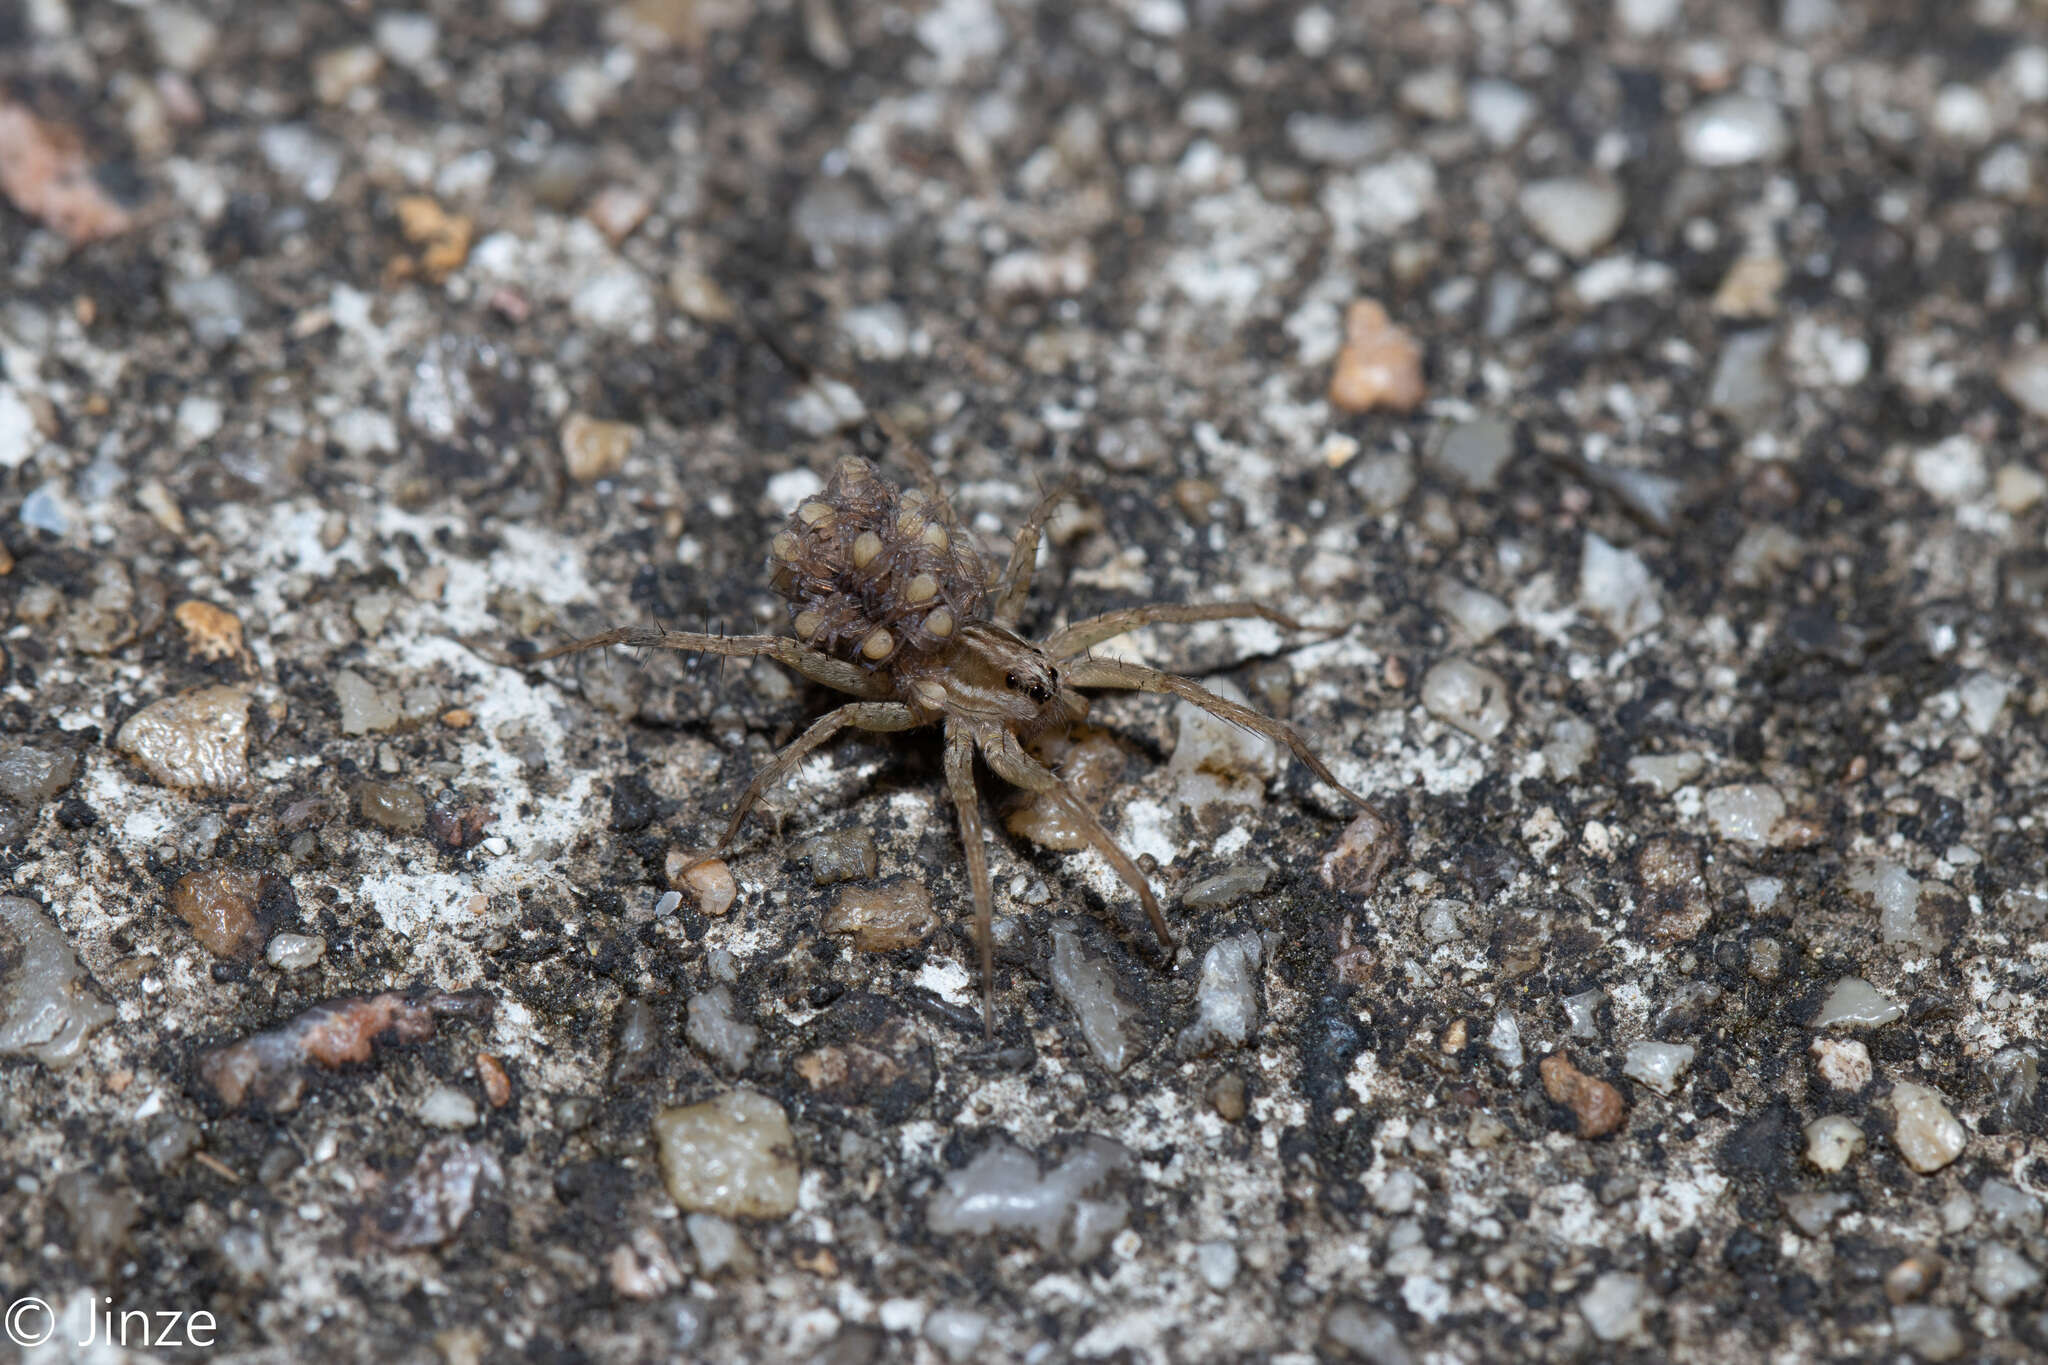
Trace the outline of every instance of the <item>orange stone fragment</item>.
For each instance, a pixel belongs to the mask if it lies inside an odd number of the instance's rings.
[[[1357,300],[1348,308],[1345,319],[1346,339],[1338,355],[1328,391],[1329,402],[1345,412],[1361,413],[1382,409],[1398,412],[1412,411],[1425,397],[1421,347],[1409,332],[1393,323],[1382,304],[1370,298]]]
[[[1577,1119],[1578,1135],[1586,1140],[1608,1135],[1619,1129],[1626,1116],[1625,1102],[1617,1089],[1609,1083],[1579,1071],[1565,1054],[1558,1053],[1545,1058],[1538,1068],[1546,1093],[1551,1100],[1572,1110]]]

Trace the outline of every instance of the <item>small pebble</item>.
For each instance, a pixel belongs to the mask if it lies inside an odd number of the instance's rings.
[[[427,801],[416,787],[406,783],[370,780],[360,783],[356,790],[357,807],[362,818],[369,823],[395,833],[416,833],[424,828],[427,814]]]
[[[1787,811],[1787,802],[1774,786],[1760,783],[1719,786],[1706,794],[1704,806],[1709,825],[1717,837],[1730,841],[1762,845],[1771,841]]]
[[[1337,357],[1327,396],[1332,405],[1346,412],[1363,413],[1381,409],[1404,413],[1418,406],[1425,395],[1421,347],[1408,331],[1392,323],[1384,307],[1374,299],[1361,299],[1351,304],[1345,315],[1345,341]]]
[[[1398,829],[1376,809],[1367,809],[1352,819],[1328,854],[1322,859],[1319,870],[1320,879],[1327,888],[1367,898],[1375,893],[1385,872],[1402,851],[1404,842]]]
[[[1903,1007],[1892,1001],[1867,981],[1857,977],[1846,977],[1839,980],[1825,999],[1811,1025],[1817,1030],[1835,1027],[1877,1028],[1903,1017]]]
[[[874,877],[879,860],[872,835],[863,828],[817,836],[801,844],[796,851],[798,857],[809,863],[813,882],[820,886]]]
[[[1454,581],[1446,581],[1438,587],[1435,599],[1437,606],[1449,623],[1461,632],[1468,643],[1477,644],[1483,643],[1513,621],[1512,608],[1493,595]]]
[[[975,1359],[988,1330],[989,1320],[984,1314],[968,1309],[943,1307],[934,1310],[925,1317],[922,1329],[925,1339],[949,1361],[960,1363]]]
[[[233,614],[209,602],[189,600],[180,604],[172,614],[185,634],[188,648],[197,659],[212,661],[241,657],[244,651],[242,623]]]
[[[1539,1066],[1539,1073],[1546,1093],[1551,1100],[1572,1110],[1577,1120],[1578,1135],[1583,1139],[1600,1138],[1618,1130],[1626,1118],[1626,1106],[1618,1090],[1607,1082],[1580,1072],[1562,1052],[1545,1058]]]
[[[479,1051],[476,1055],[476,1072],[491,1108],[503,1108],[511,1099],[511,1081],[503,1065],[493,1054]]]
[[[1180,1035],[1179,1044],[1184,1055],[1200,1055],[1228,1047],[1241,1047],[1250,1039],[1259,1019],[1259,969],[1263,960],[1263,946],[1258,933],[1247,933],[1213,944],[1204,955],[1196,997],[1197,1019]]]
[[[1968,1133],[1960,1121],[1955,1118],[1942,1095],[1932,1088],[1908,1082],[1894,1084],[1891,1100],[1896,1119],[1894,1138],[1902,1156],[1910,1167],[1921,1174],[1930,1174],[1952,1163],[1966,1148]]]
[[[1225,909],[1264,891],[1270,879],[1270,870],[1263,865],[1247,864],[1238,866],[1191,884],[1182,892],[1181,903],[1185,908],[1201,911]]]
[[[823,916],[821,927],[825,933],[851,935],[856,949],[866,952],[888,952],[913,947],[923,942],[939,925],[929,890],[922,883],[908,879],[897,879],[874,887],[850,887],[840,892]]]
[[[741,1218],[780,1219],[795,1210],[801,1172],[786,1114],[775,1101],[752,1091],[737,1090],[700,1104],[664,1109],[653,1122],[661,1167],[668,1192],[682,1210]]]
[[[1107,731],[1082,726],[1069,736],[1052,738],[1043,743],[1041,755],[1092,810],[1099,807],[1105,794],[1124,770],[1125,752]],[[1006,815],[1003,823],[1010,832],[1051,850],[1073,852],[1090,846],[1087,833],[1064,803],[1041,793],[1025,800]]]
[[[422,1122],[433,1127],[454,1130],[470,1127],[478,1121],[479,1113],[476,1103],[467,1095],[451,1086],[439,1085],[430,1090],[422,1099],[418,1108],[418,1115]]]
[[[1664,618],[1660,585],[1645,562],[1634,550],[1616,547],[1589,530],[1584,537],[1578,598],[1587,611],[1602,622],[1620,639],[1626,640],[1658,626]]]
[[[690,997],[687,1003],[686,1037],[699,1050],[734,1073],[744,1071],[761,1036],[759,1029],[745,1022],[740,1016],[730,988],[722,982]]]
[[[257,913],[259,901],[267,896],[289,896],[288,888],[274,875],[219,865],[185,874],[175,885],[170,896],[170,908],[191,927],[195,938],[214,956],[225,959],[253,957],[264,935]]]
[[[502,1186],[505,1177],[494,1153],[452,1137],[434,1140],[421,1152],[410,1173],[392,1189],[382,1214],[375,1221],[385,1243],[399,1249],[419,1249],[443,1245],[457,1235],[486,1185]]]
[[[1818,1170],[1830,1173],[1841,1171],[1866,1145],[1864,1134],[1854,1121],[1842,1115],[1826,1115],[1809,1122],[1803,1130],[1806,1141],[1805,1159]]]
[[[1657,1307],[1657,1298],[1639,1276],[1618,1272],[1608,1272],[1599,1276],[1578,1301],[1579,1310],[1595,1337],[1604,1342],[1619,1342],[1637,1340],[1643,1336],[1646,1315]]]
[[[165,786],[229,792],[248,785],[248,695],[237,687],[213,686],[157,701],[135,713],[122,725],[115,738],[115,746],[137,761],[157,782]]]
[[[1913,453],[1909,466],[1915,483],[1939,504],[1957,506],[1975,501],[1988,488],[1989,474],[1982,445],[1967,434],[1959,433]]]
[[[1713,312],[1725,318],[1752,320],[1773,317],[1779,309],[1779,295],[1787,275],[1787,267],[1782,258],[1772,255],[1745,255],[1737,259],[1723,278],[1712,301]]]
[[[0,896],[0,963],[7,964],[0,974],[0,1056],[30,1056],[53,1070],[65,1070],[78,1061],[90,1036],[116,1016],[113,1007],[102,1002],[54,918],[34,902],[18,896]]]
[[[1852,1093],[1859,1091],[1872,1080],[1873,1068],[1868,1048],[1860,1040],[1827,1037],[1815,1039],[1810,1049],[1816,1060],[1816,1069],[1821,1078],[1834,1089]]]
[[[314,60],[312,71],[314,92],[322,102],[331,105],[341,104],[356,90],[375,81],[383,66],[383,56],[369,44],[353,44],[327,51]]]
[[[1181,808],[1198,815],[1216,806],[1263,807],[1266,786],[1281,770],[1281,751],[1273,741],[1222,719],[1186,701],[1177,701],[1171,714],[1176,730],[1175,748],[1167,767],[1175,783],[1174,800]],[[1210,680],[1210,691],[1242,706],[1251,701],[1241,689],[1223,678]]]
[[[1707,389],[1706,407],[1724,416],[1740,429],[1749,430],[1761,424],[1775,411],[1785,391],[1777,359],[1777,332],[1767,328],[1738,332],[1725,338]]]
[[[273,966],[285,972],[303,971],[317,964],[325,954],[326,942],[322,936],[293,933],[281,933],[272,937],[265,947],[265,959]]]
[[[1626,202],[1620,190],[1610,181],[1588,177],[1563,177],[1530,182],[1523,187],[1516,200],[1521,215],[1546,243],[1569,256],[1584,258],[1611,242],[1626,217]]]
[[[1128,1207],[1120,1196],[1102,1194],[1102,1187],[1132,1164],[1131,1154],[1117,1142],[1101,1137],[1086,1137],[1052,1170],[1041,1173],[1037,1159],[1000,1134],[963,1168],[945,1174],[927,1206],[926,1225],[937,1236],[971,1235],[986,1238],[1000,1233],[1029,1232],[1046,1253],[1064,1248],[1075,1263],[1093,1260],[1128,1221]]]
[[[360,735],[387,731],[396,727],[402,719],[400,703],[392,693],[371,683],[353,670],[343,669],[334,673],[331,684],[339,706],[341,734]]]
[[[684,1221],[700,1273],[707,1276],[715,1275],[729,1267],[742,1271],[751,1269],[755,1263],[751,1249],[745,1241],[739,1228],[727,1219],[710,1213],[690,1213]]]
[[[1629,1046],[1622,1069],[1624,1075],[1662,1094],[1668,1095],[1676,1088],[1680,1076],[1691,1066],[1697,1051],[1690,1045],[1654,1042],[1638,1042]]]
[[[647,217],[652,207],[652,201],[647,194],[630,186],[615,184],[600,189],[585,207],[584,216],[615,246],[631,235]]]
[[[1999,384],[2010,398],[2028,413],[2037,418],[2048,418],[2048,341],[2020,348],[1999,367],[1998,376]]]
[[[1512,695],[1507,683],[1498,673],[1468,660],[1453,658],[1437,662],[1423,678],[1420,690],[1421,703],[1432,716],[1486,743],[1500,739],[1513,718]]]
[[[671,888],[694,895],[701,913],[718,917],[732,908],[737,896],[737,885],[728,865],[720,859],[693,860],[679,852],[671,852],[666,861],[666,872]]]
[[[639,428],[629,423],[598,419],[577,411],[570,414],[561,427],[560,442],[566,469],[573,481],[586,485],[619,473],[639,437]]]
[[[1518,142],[1534,121],[1538,112],[1537,101],[1520,87],[1498,78],[1482,78],[1471,83],[1466,98],[1469,120],[1483,139],[1497,149],[1506,149]]]
[[[74,754],[61,750],[45,751],[18,744],[0,743],[0,797],[31,811],[41,808],[73,783],[79,771],[79,762]]]
[[[1776,104],[1745,92],[1717,96],[1693,108],[1680,120],[1679,135],[1682,151],[1694,164],[1706,167],[1727,167],[1780,158],[1790,146],[1790,135],[1784,116]]]
[[[1781,1201],[1788,1220],[1804,1237],[1817,1238],[1826,1232],[1841,1215],[1856,1206],[1856,1196],[1839,1192],[1826,1193],[1806,1191],[1781,1195]]]
[[[1980,1245],[1970,1285],[1984,1301],[1998,1308],[2006,1308],[2020,1299],[2034,1294],[2043,1284],[2043,1273],[2020,1252],[2001,1243],[1992,1242]]]
[[[1912,1304],[1892,1307],[1891,1314],[1895,1347],[1924,1361],[1943,1362],[1956,1359],[1964,1353],[1965,1343],[1952,1310],[1932,1305]]]
[[[1679,753],[1656,755],[1638,755],[1631,758],[1627,766],[1628,781],[1650,787],[1658,796],[1668,796],[1689,784],[1705,770],[1705,758],[1697,752],[1684,751]]]
[[[1139,1054],[1136,1013],[1118,991],[1114,969],[1089,949],[1073,926],[1064,921],[1054,924],[1050,974],[1054,988],[1071,1009],[1090,1052],[1103,1067],[1113,1073],[1121,1073]]]
[[[1488,491],[1498,486],[1501,474],[1515,452],[1515,428],[1512,422],[1498,417],[1479,417],[1458,424],[1446,432],[1431,458],[1433,464],[1448,473],[1469,491]]]
[[[654,905],[654,914],[658,917],[665,917],[673,914],[680,906],[682,899],[680,892],[670,890],[662,893],[657,899]]]
[[[1227,1122],[1235,1123],[1242,1119],[1247,1111],[1247,1088],[1242,1074],[1233,1069],[1220,1074],[1208,1087],[1206,1097],[1213,1111]]]
[[[1884,1275],[1883,1286],[1887,1301],[1895,1305],[1915,1302],[1924,1298],[1938,1286],[1944,1274],[1945,1265],[1941,1257],[1930,1252],[1922,1252],[1903,1258]]]

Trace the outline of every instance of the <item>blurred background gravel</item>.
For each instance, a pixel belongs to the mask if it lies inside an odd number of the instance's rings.
[[[516,0],[434,5],[27,0],[0,13],[0,1292],[47,1299],[74,1341],[93,1306],[213,1313],[223,1360],[1415,1361],[2033,1358],[2047,1343],[2041,931],[2047,922],[2048,12],[2037,0],[1517,3]],[[1051,482],[1080,481],[1043,554],[1035,629],[1140,600],[1259,599],[1342,633],[1289,639],[1263,625],[1154,630],[1117,647],[1286,715],[1390,820],[1364,822],[1261,744],[1153,698],[1110,697],[1056,756],[1155,880],[1183,943],[1165,961],[1126,891],[1054,818],[995,789],[1000,1037],[982,1043],[962,859],[929,741],[851,739],[810,762],[720,866],[690,870],[749,774],[824,698],[765,663],[584,657],[523,674],[471,649],[643,621],[736,631],[782,628],[761,567],[767,535],[858,437],[863,402],[914,430],[993,552]],[[851,388],[793,375],[743,324],[750,314]]]

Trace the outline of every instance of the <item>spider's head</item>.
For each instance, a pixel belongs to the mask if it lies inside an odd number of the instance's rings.
[[[1023,738],[1076,723],[1086,716],[1087,700],[1064,683],[1055,662],[1035,646],[1008,631],[986,622],[975,622],[962,632],[958,645],[948,655],[940,675],[929,680],[943,687],[948,711],[994,721]]]

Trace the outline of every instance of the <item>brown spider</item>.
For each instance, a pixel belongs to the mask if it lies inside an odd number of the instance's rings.
[[[991,594],[985,560],[964,535],[922,452],[884,421],[883,429],[920,486],[899,492],[862,458],[844,458],[824,491],[801,504],[769,546],[773,588],[789,602],[794,636],[727,636],[636,626],[622,627],[534,654],[529,663],[611,645],[664,648],[732,656],[769,656],[815,682],[859,698],[820,717],[752,777],[708,859],[724,854],[759,797],[805,757],[846,727],[886,733],[942,725],[946,782],[960,823],[974,901],[986,1032],[993,1037],[992,896],[972,762],[976,751],[1005,781],[1056,801],[1140,901],[1163,947],[1174,943],[1148,880],[1066,782],[1025,750],[1026,741],[1083,720],[1089,704],[1076,688],[1118,688],[1176,695],[1233,724],[1286,745],[1314,774],[1362,809],[1372,809],[1364,798],[1344,787],[1293,728],[1169,673],[1084,653],[1095,645],[1149,624],[1261,618],[1289,630],[1303,629],[1292,618],[1250,602],[1132,606],[1076,622],[1033,644],[1013,632],[1029,594],[1040,532],[1065,489],[1044,496],[1020,529],[1007,565]]]

